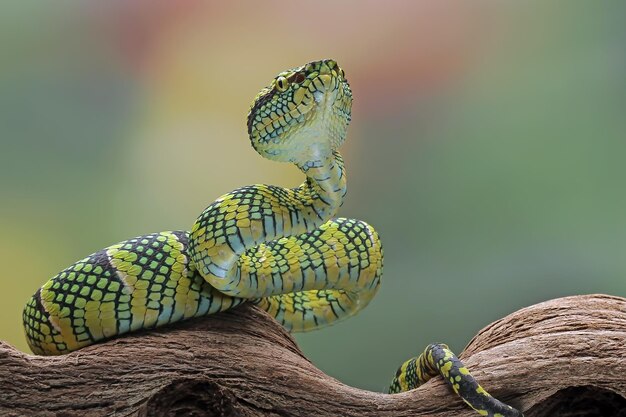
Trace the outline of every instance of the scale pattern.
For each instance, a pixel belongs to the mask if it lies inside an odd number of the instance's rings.
[[[389,393],[397,393],[414,389],[425,383],[433,377],[441,375],[446,382],[463,401],[482,416],[493,417],[523,417],[522,413],[512,407],[501,402],[490,395],[472,376],[469,371],[449,348],[444,344],[430,344],[421,355],[407,361],[398,369],[389,389]]]
[[[293,331],[306,331],[316,329],[349,317],[364,307],[376,294],[382,273],[382,250],[378,236],[372,227],[361,221],[340,218],[326,223],[312,232],[296,237],[280,239],[259,247],[257,251],[242,257],[242,275],[247,277],[245,281],[255,283],[263,296],[256,303],[272,315],[287,328]],[[286,294],[276,294],[276,282],[281,282]]]
[[[344,141],[351,114],[352,94],[343,70],[332,60],[321,60],[281,73],[255,97],[248,116],[248,131],[252,147],[267,159],[294,163],[307,177],[300,187],[289,189],[267,185],[253,185],[240,188],[219,198],[202,212],[190,231],[160,232],[124,241],[99,251],[75,263],[45,283],[25,305],[23,319],[27,340],[34,353],[46,355],[64,354],[99,341],[142,329],[148,329],[229,309],[246,301],[254,303],[268,312],[290,330],[305,331],[320,328],[354,315],[371,301],[379,288],[383,261],[383,251],[377,232],[365,222],[335,217],[346,194],[346,178],[343,161],[337,149]],[[516,417],[522,414],[494,399],[476,382],[463,365],[445,345],[430,345],[420,357],[407,361],[398,371],[390,389],[395,392],[413,389],[437,374],[443,376],[457,394],[482,415],[497,417]]]
[[[226,296],[209,285],[188,261],[188,232],[177,231],[156,233],[128,240],[101,250],[77,262],[48,281],[28,302],[23,315],[28,343],[35,354],[62,354],[110,337],[141,329],[148,329],[189,318],[210,314],[230,308],[241,303],[243,299]]]

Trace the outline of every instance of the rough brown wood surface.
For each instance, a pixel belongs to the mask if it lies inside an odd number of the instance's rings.
[[[39,415],[44,416],[318,416],[475,416],[437,378],[414,391],[393,395],[365,391],[347,386],[318,370],[306,359],[289,334],[265,313],[251,306],[242,307],[216,316],[184,322],[161,330],[148,331],[89,347],[62,357],[38,357],[24,354],[4,343],[0,344],[0,415],[19,416]],[[461,356],[483,385],[496,396],[523,410],[527,416],[626,416],[626,299],[601,295],[591,295],[556,299],[520,310],[486,327],[470,343]]]

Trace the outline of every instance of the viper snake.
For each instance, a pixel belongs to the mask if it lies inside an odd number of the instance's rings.
[[[133,238],[105,248],[75,263],[50,279],[31,297],[24,309],[23,318],[28,344],[34,353],[44,355],[64,354],[100,341],[142,329],[149,329],[191,318],[212,314],[232,308],[246,301],[256,304],[293,332],[320,328],[352,316],[368,304],[379,289],[383,264],[383,252],[377,231],[363,221],[335,217],[346,195],[346,177],[343,160],[337,149],[344,142],[351,117],[352,94],[343,70],[331,59],[312,62],[280,73],[255,97],[248,115],[247,126],[251,144],[258,153],[267,159],[294,163],[307,178],[298,188],[290,189],[268,185],[245,186],[219,197],[202,212],[190,231],[167,231]],[[452,352],[444,344],[432,344],[419,356],[403,363],[390,386],[390,393],[411,390],[440,374],[456,393],[477,412],[486,416],[522,416],[520,412],[493,398],[478,384]]]

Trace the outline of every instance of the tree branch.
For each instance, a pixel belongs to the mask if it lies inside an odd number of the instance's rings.
[[[232,311],[155,330],[138,333],[93,346],[59,357],[40,357],[24,354],[0,342],[0,414],[11,416],[35,415],[48,416],[128,416],[377,416],[475,416],[437,377],[415,391],[394,395],[365,391],[347,386],[321,372],[306,359],[289,334],[267,314],[250,305],[245,305]],[[601,295],[591,295],[556,299],[520,310],[486,327],[470,343],[461,356],[477,378],[493,395],[523,410],[527,416],[626,416],[626,299]]]

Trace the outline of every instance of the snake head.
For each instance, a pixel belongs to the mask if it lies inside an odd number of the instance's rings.
[[[309,63],[303,66],[282,72],[275,77],[268,86],[261,90],[252,103],[248,116],[248,133],[253,146],[257,152],[266,158],[277,161],[293,162],[299,166],[313,165],[326,158],[344,142],[348,125],[351,119],[352,94],[344,72],[334,60],[326,59]]]

